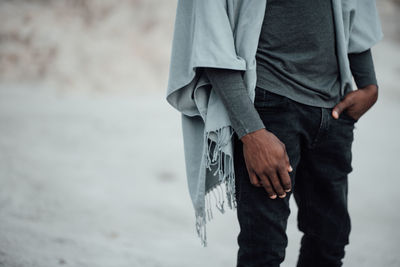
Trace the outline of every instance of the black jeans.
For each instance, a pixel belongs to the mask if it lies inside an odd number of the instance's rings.
[[[237,261],[237,267],[260,267],[279,266],[285,257],[285,251],[288,241],[286,233],[287,220],[290,213],[289,204],[289,197],[293,194],[298,207],[298,227],[303,233],[299,258],[297,266],[320,267],[341,266],[345,252],[343,247],[350,242],[348,238],[351,226],[347,207],[348,175],[352,170],[351,162],[352,158],[351,145],[352,147],[354,125],[357,121],[344,112],[337,121],[331,115],[332,108],[324,108],[306,105],[257,87],[254,104],[268,131],[274,133],[285,145],[293,170],[290,174],[292,182],[292,191],[283,199],[270,199],[264,188],[251,185],[244,160],[242,142],[234,134],[234,158],[236,181],[237,214],[240,227],[240,232],[237,239],[239,246]]]

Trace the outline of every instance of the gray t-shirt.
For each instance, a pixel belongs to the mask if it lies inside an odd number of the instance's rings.
[[[323,107],[333,107],[340,99],[340,85],[338,65],[336,53],[334,25],[332,7],[332,1],[322,0],[268,0],[256,55],[257,63],[257,86],[267,90],[287,97],[304,104]]]

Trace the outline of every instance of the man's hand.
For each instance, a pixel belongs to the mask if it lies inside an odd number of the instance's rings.
[[[378,96],[378,87],[375,85],[371,85],[355,90],[347,94],[342,101],[341,101],[333,108],[332,112],[332,116],[336,119],[338,119],[340,115],[343,111],[347,109],[347,114],[353,118],[357,120],[369,109],[374,105],[377,100]]]
[[[281,198],[285,197],[287,192],[291,191],[291,181],[288,173],[293,170],[290,165],[288,156],[286,150],[285,145],[272,133],[263,128],[245,135],[240,139],[243,143],[243,151],[247,169],[250,179],[251,184],[258,187],[263,186],[267,192],[270,198],[275,199],[277,195]]]

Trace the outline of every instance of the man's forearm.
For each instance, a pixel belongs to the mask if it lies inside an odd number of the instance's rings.
[[[354,78],[356,84],[358,88],[363,88],[369,85],[374,85],[378,86],[378,85],[375,73],[373,60],[370,48],[365,51],[360,53],[356,53],[348,54],[349,61],[352,74]]]
[[[205,72],[211,83],[213,88],[221,99],[227,111],[232,124],[232,127],[235,131],[240,139],[245,135],[265,127],[247,92],[242,76],[241,71],[228,69],[214,68],[204,68]]]

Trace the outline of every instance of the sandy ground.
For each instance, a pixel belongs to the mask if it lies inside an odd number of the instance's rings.
[[[88,77],[79,73],[80,55],[75,55],[76,50],[69,50],[80,42],[73,40],[61,47],[48,72],[42,77],[35,70],[18,73],[0,67],[0,149],[0,267],[52,267],[60,265],[82,267],[137,267],[235,266],[237,248],[236,237],[239,230],[235,212],[229,210],[223,216],[217,213],[212,222],[207,225],[209,246],[203,249],[195,233],[193,211],[186,184],[180,119],[179,115],[165,100],[166,46],[159,54],[142,56],[133,71],[130,59],[124,62],[123,55],[131,48],[125,45],[114,47],[114,51],[122,51],[113,62],[106,55],[100,56],[113,42],[106,38],[85,56],[97,58],[81,71],[94,74]],[[397,206],[400,201],[398,172],[400,144],[400,93],[397,79],[400,75],[400,56],[397,44],[389,38],[373,49],[380,89],[379,101],[357,122],[353,150],[353,171],[350,175],[349,207],[352,217],[351,243],[346,250],[345,266],[353,267],[400,266],[398,250],[400,246],[400,217]],[[296,228],[296,207],[292,199],[292,210],[288,228],[289,244],[284,267],[295,266],[301,235]],[[9,51],[0,60],[18,68],[29,62],[9,55],[24,55],[10,43],[0,46],[0,57],[3,50]],[[124,90],[79,90],[97,80],[106,88],[116,80],[122,80],[118,85]],[[114,33],[120,22],[113,23],[122,16],[109,15],[111,28],[93,30],[101,36],[109,31]],[[156,31],[134,49],[146,49],[146,41],[152,44],[160,38]],[[20,80],[24,73],[31,73],[36,80],[44,79],[44,83]],[[77,77],[78,88],[73,82],[69,83],[62,77]],[[151,68],[161,60],[160,72]],[[148,90],[139,89],[151,80]],[[89,37],[89,43],[97,43],[98,39]],[[43,16],[51,16],[51,12],[43,10]],[[33,44],[41,45],[33,35]],[[125,32],[117,32],[117,36],[123,37]],[[101,68],[99,64],[106,64],[108,68]],[[0,29],[7,28],[5,24],[1,24]],[[135,82],[132,87],[132,74]]]

